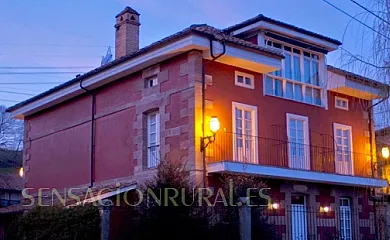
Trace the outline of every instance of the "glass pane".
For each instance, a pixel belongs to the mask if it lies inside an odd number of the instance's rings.
[[[275,93],[273,93],[277,96],[283,96],[283,90],[282,81],[280,80],[275,79]]]
[[[155,123],[156,121],[156,116],[154,113],[153,115],[149,115],[150,123]]]
[[[149,135],[149,139],[150,143],[154,142],[152,143],[156,142],[156,133],[151,134]]]
[[[302,52],[298,49],[293,48],[293,52],[297,54],[300,54]]]
[[[318,62],[312,62],[312,84],[318,86],[319,86],[319,81]]]
[[[150,131],[151,133],[155,133],[156,131],[156,124],[151,124],[150,127]]]
[[[245,84],[250,85],[252,85],[251,80],[249,77],[245,77]]]
[[[249,111],[245,111],[245,119],[251,120],[251,112]]]
[[[284,46],[284,50],[291,52],[291,48],[287,46]]]
[[[237,145],[237,147],[242,147],[243,145],[242,138],[237,137],[236,139]]]
[[[273,71],[272,75],[281,77],[282,76],[281,71],[282,70],[279,70],[274,72]]]
[[[300,62],[300,58],[299,56],[295,56],[293,57],[294,61],[294,78],[292,79],[299,81],[301,81]]]
[[[236,127],[238,128],[242,128],[242,121],[240,120],[238,121],[236,121]]]
[[[343,130],[343,137],[350,139],[349,138],[349,134],[350,136],[349,131],[350,130]]]
[[[306,87],[305,92],[305,102],[310,103],[314,102],[313,101],[312,92],[313,89],[310,87]]]
[[[243,76],[237,76],[237,82],[242,83],[243,83]]]
[[[307,57],[311,57],[310,53],[306,52],[304,52],[304,56]]]
[[[292,128],[290,128],[290,139],[292,139],[296,137],[296,129]]]
[[[294,87],[294,91],[295,89],[294,94],[295,100],[302,101],[303,101],[302,86],[298,84],[297,83]]]
[[[310,60],[305,58],[304,61],[304,82],[307,83],[311,83],[310,68]]]
[[[315,103],[314,101],[314,103],[317,105],[321,105],[321,93],[319,89],[313,89],[313,94]]]
[[[297,133],[298,136],[296,136],[300,139],[304,139],[303,130],[299,130],[297,131],[298,135]]]
[[[274,41],[273,45],[276,49],[277,48],[281,49],[282,47],[283,46],[279,43],[275,43]]]
[[[273,79],[267,76],[266,77],[266,84],[265,82],[266,92],[268,94],[273,94]]]
[[[286,78],[292,79],[292,75],[291,62],[291,55],[289,54],[285,54],[284,65],[284,73],[286,74],[284,74]]]
[[[293,83],[289,82],[287,82],[286,85],[286,97],[292,99],[293,99]]]
[[[336,136],[339,136],[340,137],[342,133],[341,130],[342,129],[336,129]]]
[[[241,119],[242,117],[242,110],[241,110],[237,108],[235,110],[236,119]]]
[[[297,119],[296,124],[298,130],[302,130],[303,128],[303,121],[298,121]]]

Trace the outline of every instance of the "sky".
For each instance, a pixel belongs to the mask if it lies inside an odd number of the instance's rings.
[[[343,47],[354,53],[360,53],[365,47],[356,41],[361,25],[353,21],[348,17],[320,0],[164,0],[104,0],[54,1],[50,0],[28,1],[1,0],[0,17],[0,28],[2,32],[0,36],[0,105],[11,106],[34,95],[38,94],[72,78],[78,73],[83,73],[100,66],[101,57],[106,54],[108,46],[114,47],[114,32],[115,16],[127,6],[132,7],[140,13],[140,47],[143,47],[194,24],[206,23],[217,28],[224,28],[260,14],[343,41]],[[334,4],[353,15],[363,11],[349,0],[328,0]],[[336,52],[328,55],[328,63],[336,66],[340,65],[340,53]],[[65,74],[48,74],[44,72],[69,72]],[[362,5],[367,4],[366,0],[358,0]],[[28,83],[46,83],[44,84],[26,84]],[[50,67],[54,69],[38,69]]]

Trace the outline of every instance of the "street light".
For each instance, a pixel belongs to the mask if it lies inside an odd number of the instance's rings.
[[[390,155],[389,147],[382,147],[381,151],[382,155],[383,158],[388,159]]]
[[[212,135],[203,137],[201,137],[201,152],[203,152],[209,144],[215,141],[215,137],[220,127],[220,123],[218,117],[214,116],[212,116],[209,122],[209,126],[212,133]]]

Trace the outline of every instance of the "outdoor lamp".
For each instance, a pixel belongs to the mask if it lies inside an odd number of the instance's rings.
[[[22,166],[19,170],[19,176],[22,177],[24,176],[24,170]]]
[[[203,152],[207,146],[211,143],[215,141],[215,137],[220,127],[220,123],[218,118],[216,116],[212,116],[209,122],[209,126],[212,133],[212,135],[210,136],[206,136],[201,138],[201,151]]]
[[[276,210],[279,209],[279,204],[277,203],[273,203],[272,205],[272,209]]]
[[[390,155],[389,147],[382,147],[381,151],[382,155],[383,158],[388,159]]]
[[[330,209],[328,206],[324,206],[323,209],[324,212],[327,213],[331,210]]]

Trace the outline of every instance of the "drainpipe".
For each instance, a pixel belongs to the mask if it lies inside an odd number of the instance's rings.
[[[205,135],[205,106],[206,102],[205,93],[205,72],[206,66],[210,63],[215,61],[226,53],[226,46],[224,41],[220,42],[223,46],[223,52],[217,55],[214,55],[213,48],[213,40],[209,38],[210,46],[210,54],[212,58],[213,59],[205,63],[203,63],[202,68],[202,141],[204,141]],[[203,185],[205,189],[206,187],[207,176],[206,159],[206,149],[203,149],[202,157],[203,171]]]
[[[376,103],[372,105],[368,108],[368,112],[369,118],[368,117],[369,134],[370,148],[371,168],[372,176],[374,179],[375,175],[374,172],[375,168],[373,159],[374,155],[373,142],[373,132],[374,130],[372,126],[372,120],[373,116],[372,112],[374,107],[383,102],[389,99],[389,88],[387,88],[386,95],[387,93],[386,97]],[[373,187],[370,192],[369,199],[373,201],[373,205],[375,224],[374,223],[375,229],[375,239],[379,239],[378,236],[378,227],[376,223],[377,217],[377,212],[376,199],[374,196],[375,190]]]
[[[95,152],[94,150],[95,146],[94,142],[95,136],[95,130],[94,132],[95,126],[95,114],[96,96],[95,91],[88,90],[88,89],[82,86],[82,79],[80,82],[80,88],[84,90],[86,93],[91,92],[92,99],[91,110],[91,134],[90,143],[91,147],[90,152],[90,183],[89,188],[93,187],[94,181],[94,164]]]

